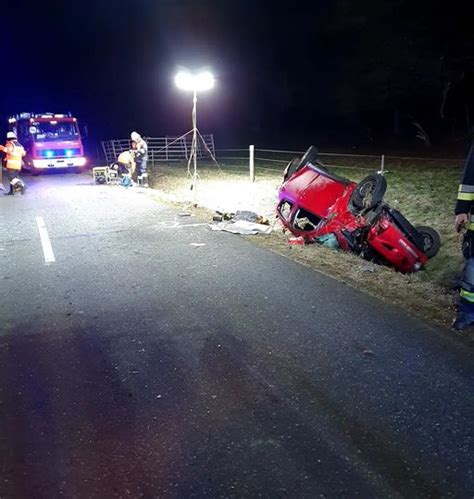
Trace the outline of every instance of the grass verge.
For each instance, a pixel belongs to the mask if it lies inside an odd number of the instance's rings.
[[[414,225],[430,225],[440,233],[443,244],[438,255],[430,261],[424,270],[416,274],[403,275],[383,266],[371,265],[354,255],[328,249],[315,245],[300,247],[289,246],[280,224],[276,223],[272,236],[257,236],[251,237],[256,243],[309,267],[317,269],[350,285],[391,303],[438,326],[448,327],[454,313],[455,293],[454,289],[463,264],[460,248],[460,239],[453,229],[453,211],[460,174],[459,168],[414,164],[387,173],[388,188],[386,198],[389,203],[401,211]],[[216,210],[230,212],[249,210],[274,219],[277,191],[281,181],[281,173],[261,166],[257,171],[256,183],[250,183],[246,168],[225,166],[220,170],[210,165],[201,167],[197,190],[191,190],[191,179],[182,165],[169,166],[159,165],[150,169],[150,181],[156,195],[162,200],[174,203],[192,210],[197,215],[211,220],[212,213]],[[363,169],[338,167],[337,173],[357,181],[369,173]]]

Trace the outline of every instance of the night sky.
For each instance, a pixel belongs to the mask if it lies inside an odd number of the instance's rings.
[[[126,136],[135,129],[146,135],[160,136],[183,133],[190,128],[191,97],[174,88],[173,76],[180,67],[212,69],[217,79],[217,88],[199,98],[200,130],[215,133],[218,146],[241,146],[252,142],[281,148],[302,146],[310,142],[336,147],[369,148],[388,143],[396,147],[419,147],[414,120],[428,132],[432,144],[464,148],[469,135],[474,104],[474,43],[468,14],[454,2],[388,0],[287,2],[250,0],[117,0],[87,2],[10,2],[2,7],[0,36],[3,74],[0,85],[0,117],[3,124],[8,114],[22,111],[55,112],[71,111],[89,126],[91,140]]]

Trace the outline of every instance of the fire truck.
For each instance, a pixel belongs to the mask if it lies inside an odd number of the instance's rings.
[[[84,149],[77,119],[70,114],[57,114],[47,113],[43,114],[27,113],[21,113],[9,118],[9,129],[16,133],[19,141],[28,153],[25,158],[24,167],[29,170],[33,175],[37,175],[43,171],[59,169],[68,169],[78,172],[88,163],[84,153]]]

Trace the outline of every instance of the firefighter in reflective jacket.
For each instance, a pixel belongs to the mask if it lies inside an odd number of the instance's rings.
[[[131,132],[132,146],[132,150],[136,166],[136,172],[138,183],[139,185],[143,185],[144,187],[148,187],[147,163],[148,155],[148,148],[147,144],[143,138],[136,132]]]
[[[453,323],[453,329],[457,332],[461,333],[470,327],[474,325],[474,144],[473,144],[466,160],[463,177],[459,189],[455,211],[456,216],[455,221],[455,228],[459,233],[463,228],[467,229],[464,236],[462,249],[466,262],[462,276],[459,305],[458,306],[457,315]]]
[[[22,159],[27,154],[25,150],[18,141],[15,132],[8,132],[6,146],[0,145],[0,151],[5,153],[6,155],[4,162],[7,172],[10,185],[9,195],[13,195],[16,190],[19,190],[23,195],[26,187],[20,177],[20,173],[22,166]]]

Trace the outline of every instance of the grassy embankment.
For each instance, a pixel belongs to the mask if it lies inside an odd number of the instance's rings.
[[[424,270],[414,275],[402,275],[385,267],[370,265],[353,255],[331,250],[315,245],[300,247],[289,246],[280,225],[276,225],[272,236],[251,238],[257,243],[312,268],[317,269],[342,280],[348,284],[391,302],[418,316],[438,325],[447,326],[453,314],[454,290],[462,265],[462,258],[460,254],[460,236],[453,231],[453,208],[460,176],[460,168],[438,164],[420,164],[388,166],[386,200],[400,211],[415,225],[430,225],[440,233],[443,244],[438,255],[430,261]],[[244,167],[223,168],[222,172],[213,167],[201,167],[196,199],[190,189],[190,181],[183,166],[157,166],[151,169],[151,182],[160,198],[176,203],[184,203],[188,208],[196,200],[200,209],[194,209],[197,216],[210,218],[211,212],[217,209],[223,211],[250,210],[266,216],[273,216],[277,189],[280,183],[281,174],[273,162],[257,169],[257,181],[252,185],[248,180],[248,173]],[[339,167],[335,169],[337,173],[357,181],[366,176],[368,164],[347,168]],[[276,171],[264,169],[267,165]]]

